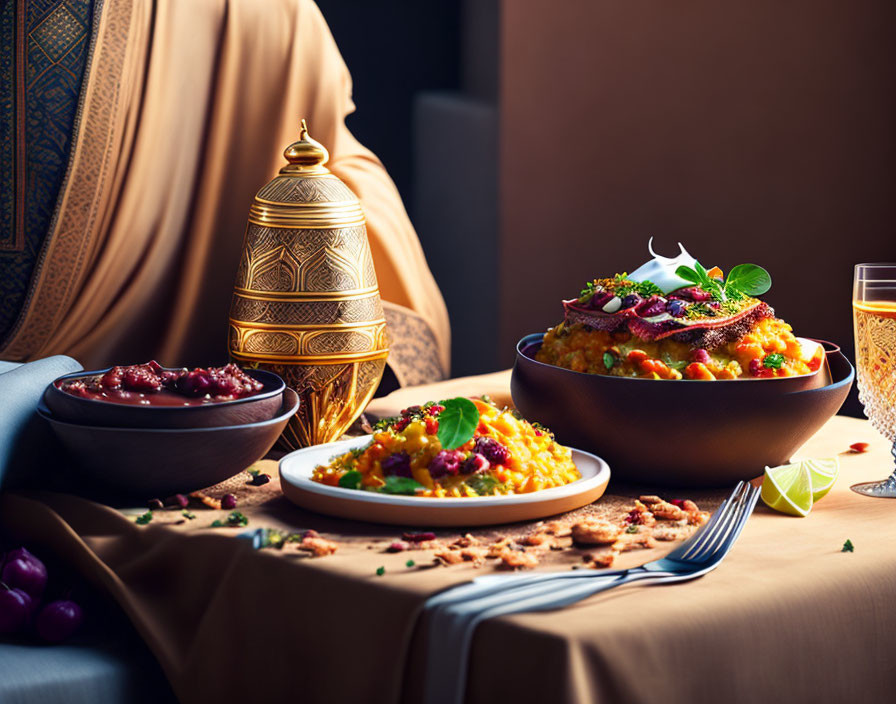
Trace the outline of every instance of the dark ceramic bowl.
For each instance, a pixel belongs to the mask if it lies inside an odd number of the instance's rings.
[[[291,388],[283,392],[280,410],[274,417],[258,422],[233,426],[180,429],[118,428],[74,424],[57,419],[42,403],[37,412],[47,420],[63,446],[76,462],[77,468],[90,484],[116,493],[130,495],[144,500],[198,490],[218,483],[236,474],[264,456],[274,443],[299,406],[299,398]]]
[[[538,362],[533,358],[542,344],[543,333],[525,336],[519,343],[510,386],[514,403],[525,418],[549,426],[561,443],[598,454],[610,464],[616,480],[676,487],[719,487],[763,474],[764,467],[782,464],[841,408],[854,379],[853,367],[836,346],[824,342],[830,378],[816,388],[801,388],[781,379],[699,381],[626,378],[582,373]]]
[[[72,379],[102,375],[109,369],[96,371],[78,372],[62,376],[47,386],[42,401],[57,420],[78,424],[125,428],[155,428],[159,429],[217,427],[243,425],[271,419],[281,407],[285,383],[278,375],[264,370],[246,369],[246,373],[262,383],[265,387],[257,394],[244,398],[193,406],[148,406],[132,405],[78,397],[65,392],[58,387],[62,382]]]

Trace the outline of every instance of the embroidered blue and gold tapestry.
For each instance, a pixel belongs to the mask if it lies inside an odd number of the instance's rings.
[[[9,333],[25,301],[33,272],[48,230],[68,161],[86,61],[89,53],[94,0],[3,0],[0,22],[0,194],[0,341]]]

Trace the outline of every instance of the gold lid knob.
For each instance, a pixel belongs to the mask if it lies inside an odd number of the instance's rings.
[[[300,139],[288,146],[284,152],[284,156],[290,164],[304,167],[311,166],[321,166],[326,163],[329,158],[328,150],[321,144],[309,136],[305,119],[301,119]]]

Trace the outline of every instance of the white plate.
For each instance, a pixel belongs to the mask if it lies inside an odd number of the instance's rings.
[[[480,497],[440,498],[392,495],[334,487],[314,482],[310,478],[315,467],[329,463],[333,457],[352,449],[367,446],[371,435],[297,450],[283,457],[279,464],[281,487],[285,495],[298,506],[321,513],[356,520],[423,527],[438,526],[477,526],[531,520],[566,512],[593,502],[603,495],[610,477],[610,468],[604,460],[592,454],[573,449],[572,458],[582,476],[579,480],[566,485],[525,494]]]

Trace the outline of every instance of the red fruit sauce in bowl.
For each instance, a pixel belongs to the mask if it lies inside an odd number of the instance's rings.
[[[43,398],[48,410],[59,420],[96,426],[162,428],[216,427],[256,422],[269,419],[279,410],[285,385],[278,375],[262,370],[244,370],[234,364],[204,368],[166,368],[152,361],[147,363],[113,367],[109,369],[65,375],[48,386]]]

